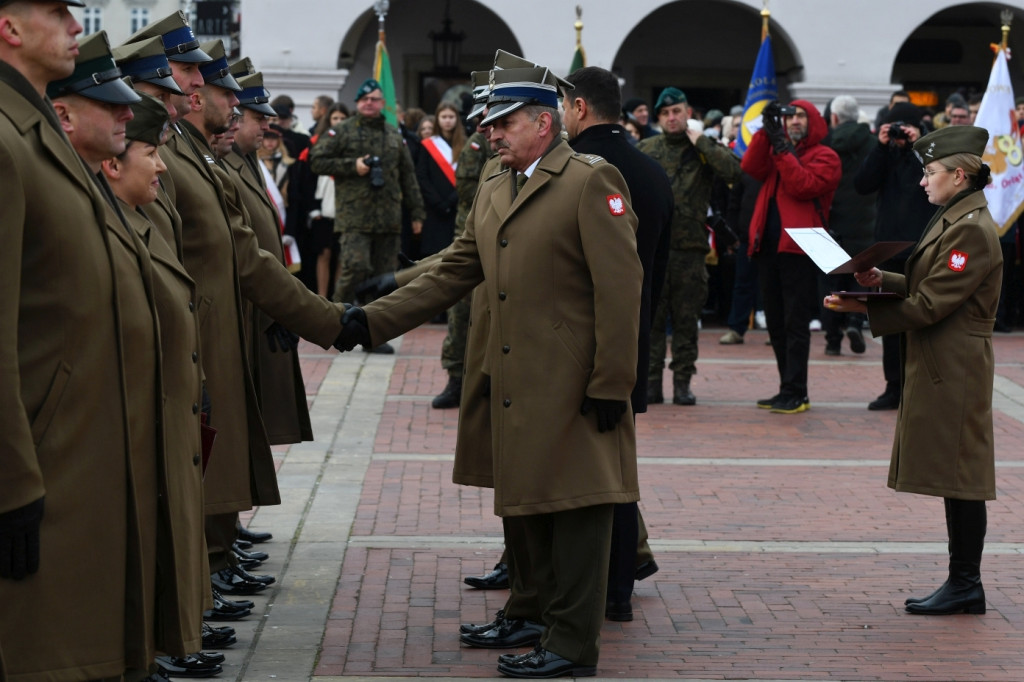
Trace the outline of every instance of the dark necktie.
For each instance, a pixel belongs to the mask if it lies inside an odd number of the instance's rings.
[[[526,183],[529,177],[524,173],[518,173],[516,179],[516,194],[518,194]]]

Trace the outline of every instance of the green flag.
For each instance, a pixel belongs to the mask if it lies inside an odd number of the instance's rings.
[[[382,114],[387,122],[394,126],[398,126],[395,86],[388,53],[382,38],[377,42],[374,69],[374,77],[380,85],[385,104]]]
[[[578,44],[574,53],[569,71],[570,74],[577,70],[586,66],[585,55],[581,44]]]

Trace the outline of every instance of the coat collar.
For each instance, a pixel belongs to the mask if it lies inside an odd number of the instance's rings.
[[[515,196],[515,174],[508,170],[497,176],[499,185],[492,194],[492,203],[498,215],[503,216],[502,225],[508,222],[517,211],[553,177],[563,172],[574,152],[564,140],[559,139],[557,143],[553,144],[540,160],[523,191]]]
[[[976,191],[962,199],[946,210],[942,214],[932,225],[928,231],[922,238],[909,258],[912,259],[919,255],[927,245],[939,238],[949,226],[957,222],[970,213],[987,207],[987,201],[983,191]]]

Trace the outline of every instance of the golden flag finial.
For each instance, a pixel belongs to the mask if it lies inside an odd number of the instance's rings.
[[[760,12],[762,19],[762,42],[769,34],[769,22],[771,13],[768,7],[769,0],[763,0],[763,8]]]
[[[1008,37],[1013,17],[1013,11],[1005,8],[1001,13],[1001,21],[1002,41],[1001,46],[1004,51],[1008,48]]]

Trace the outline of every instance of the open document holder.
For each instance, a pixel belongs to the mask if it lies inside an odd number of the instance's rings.
[[[893,241],[877,242],[851,258],[847,253],[832,237],[825,228],[819,227],[810,228],[785,228],[786,232],[823,272],[830,275],[864,272],[874,267],[913,246],[916,242],[908,241]],[[897,294],[890,292],[871,291],[867,292],[843,292],[833,292],[833,295],[864,300],[868,298],[898,298]]]

